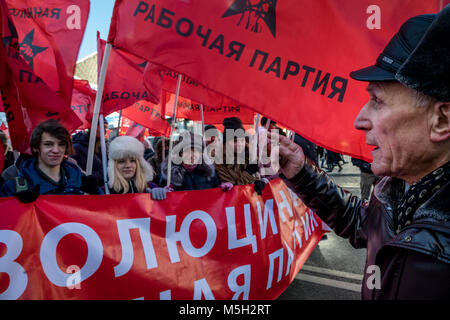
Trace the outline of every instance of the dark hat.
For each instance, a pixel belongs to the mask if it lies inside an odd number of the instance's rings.
[[[268,119],[266,117],[262,117],[260,122],[262,126],[265,126],[267,122]],[[270,120],[270,123],[274,125],[278,124],[275,122],[276,121]]]
[[[245,130],[244,129],[242,122],[239,118],[235,117],[228,117],[223,120],[224,132],[228,129],[232,129],[234,130],[241,129]]]
[[[351,72],[350,75],[353,79],[363,81],[398,81],[416,90],[442,101],[448,101],[450,97],[449,75],[450,63],[450,5],[448,5],[438,14],[426,14],[413,17],[407,20],[393,37],[379,56],[375,65]]]

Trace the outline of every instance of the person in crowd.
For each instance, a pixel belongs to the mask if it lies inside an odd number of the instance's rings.
[[[180,140],[173,147],[171,170],[171,178],[170,183],[174,191],[193,190],[201,190],[219,187],[220,183],[211,159],[209,159],[203,152],[205,148],[202,137],[186,131],[180,136]],[[168,176],[168,157],[161,163],[161,186],[167,184]],[[181,161],[175,161],[176,157]]]
[[[10,165],[8,168],[4,169],[1,175],[1,178],[5,181],[12,180],[16,178],[19,174],[21,168],[25,161],[31,158],[32,158],[32,156],[24,153],[21,153],[15,161],[14,164]]]
[[[9,167],[14,164],[14,155],[10,145],[8,137],[4,132],[0,130],[0,142],[4,148],[0,149],[1,150],[2,150],[4,156],[4,160],[2,172]]]
[[[87,161],[89,146],[90,134],[90,130],[85,131],[81,131],[77,133],[73,136],[73,144],[74,154],[69,157],[75,160],[79,167],[85,172],[87,167]],[[92,171],[92,175],[97,178],[99,185],[103,185],[104,181],[103,168],[101,152],[100,131],[101,127],[98,127],[97,132],[93,158]],[[104,119],[104,125],[103,129],[105,133],[108,127],[108,123],[106,119]]]
[[[316,148],[316,145],[312,142],[306,139],[300,135],[296,133],[295,132],[294,141],[295,143],[302,147],[303,152],[304,150],[305,156],[315,165],[319,164],[318,163],[318,156]]]
[[[275,130],[276,130],[277,133],[281,135],[286,136],[286,133],[276,124],[278,123],[273,120],[270,120],[269,126],[267,129],[268,131]],[[266,129],[267,123],[269,119],[266,117],[262,117],[260,121],[261,125],[262,128]],[[261,131],[261,128],[260,129]]]
[[[259,173],[259,168],[257,163],[250,163],[250,152],[247,140],[245,139],[244,134],[245,130],[240,119],[236,117],[230,117],[223,120],[224,131],[223,134],[223,153],[224,159],[223,163],[215,163],[215,167],[222,185],[224,189],[229,190],[236,185],[241,185],[254,184],[255,192],[261,195],[264,188],[267,182],[267,179],[261,179]],[[243,159],[242,163],[239,163],[239,159],[243,154]],[[239,136],[238,130],[240,130],[241,135]],[[229,164],[230,158],[232,162]]]
[[[218,149],[221,148],[220,134],[218,130],[214,125],[209,124],[204,127],[205,134],[205,144],[209,153],[209,154],[213,159],[215,157]]]
[[[118,136],[112,140],[109,146],[108,166],[107,170],[108,174],[108,184],[111,194],[142,193],[151,193],[154,200],[162,200],[166,198],[167,189],[163,188],[158,188],[158,186],[152,182],[154,174],[154,171],[150,164],[144,158],[144,144],[132,136]]]
[[[30,149],[33,155],[32,157],[24,162],[17,177],[4,183],[0,190],[0,196],[17,196],[19,200],[26,203],[35,201],[40,194],[80,195],[85,193],[92,194],[102,194],[101,190],[96,183],[96,179],[92,176],[85,176],[81,171],[78,166],[66,160],[66,156],[72,152],[72,143],[70,135],[66,129],[58,120],[51,119],[41,123],[33,130],[30,143]]]
[[[284,137],[280,137],[281,176],[289,187],[338,235],[348,239],[355,248],[367,248],[366,268],[362,284],[362,299],[448,299],[450,292],[448,281],[450,277],[450,128],[450,43],[447,38],[450,33],[450,6],[446,6],[440,13],[419,15],[407,20],[386,46],[374,65],[349,73],[353,79],[368,82],[369,100],[361,109],[354,122],[355,129],[364,131],[367,144],[373,146],[371,169],[375,175],[382,177],[377,183],[369,201],[364,201],[334,184],[329,176],[312,164],[305,156],[301,148]]]
[[[343,168],[341,164],[340,165],[340,161],[342,161],[342,156],[338,153],[334,152],[330,150],[326,150],[327,158],[327,172],[331,172],[333,171],[335,166],[337,166],[339,167],[338,172],[342,171]]]
[[[373,185],[374,187],[379,178],[378,176],[374,175],[371,169],[371,164],[363,160],[355,158],[352,158],[351,161],[353,165],[357,166],[360,170],[360,182],[361,198],[364,200],[369,200],[370,194]]]
[[[155,153],[149,141],[147,141],[149,140],[144,138],[142,142],[144,146],[145,149],[144,154],[144,158],[148,163],[152,157],[153,157]]]
[[[319,146],[317,146],[318,163],[319,161],[320,163],[320,167],[323,168],[324,168],[324,163],[326,159],[325,150],[323,147]]]
[[[169,150],[169,139],[165,137],[156,137],[153,141],[153,147],[155,151],[154,155],[148,160],[154,171],[154,177],[153,182],[154,182],[158,184],[160,182],[161,176],[161,163],[167,158]],[[163,140],[164,138],[164,142],[163,144]],[[163,150],[164,148],[164,152],[163,154]]]

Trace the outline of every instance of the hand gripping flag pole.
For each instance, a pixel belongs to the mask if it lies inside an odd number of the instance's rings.
[[[181,74],[178,74],[176,92],[173,110],[173,115],[171,125],[170,138],[169,145],[168,162],[167,181],[167,185],[165,186],[170,186],[171,178],[171,167],[173,140],[173,136],[175,121],[176,120],[177,106],[180,88],[181,82],[182,77]]]

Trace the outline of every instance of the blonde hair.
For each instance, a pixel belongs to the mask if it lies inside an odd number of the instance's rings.
[[[123,176],[120,172],[117,166],[118,161],[123,159],[115,159],[114,162],[114,180],[112,183],[112,189],[118,192],[122,191],[123,194],[128,193],[129,189],[129,184],[127,180]],[[134,183],[136,187],[138,193],[144,193],[147,186],[146,176],[143,169],[142,169],[140,161],[134,157],[124,158],[126,159],[136,160],[136,170],[134,178],[133,176]]]

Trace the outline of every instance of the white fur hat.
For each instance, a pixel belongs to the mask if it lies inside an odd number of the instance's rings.
[[[129,136],[117,136],[109,145],[109,151],[108,170],[109,184],[111,188],[114,181],[114,161],[119,159],[130,158],[130,157],[138,159],[147,181],[151,181],[154,175],[154,171],[150,164],[144,159],[144,145],[140,141],[133,137]]]

